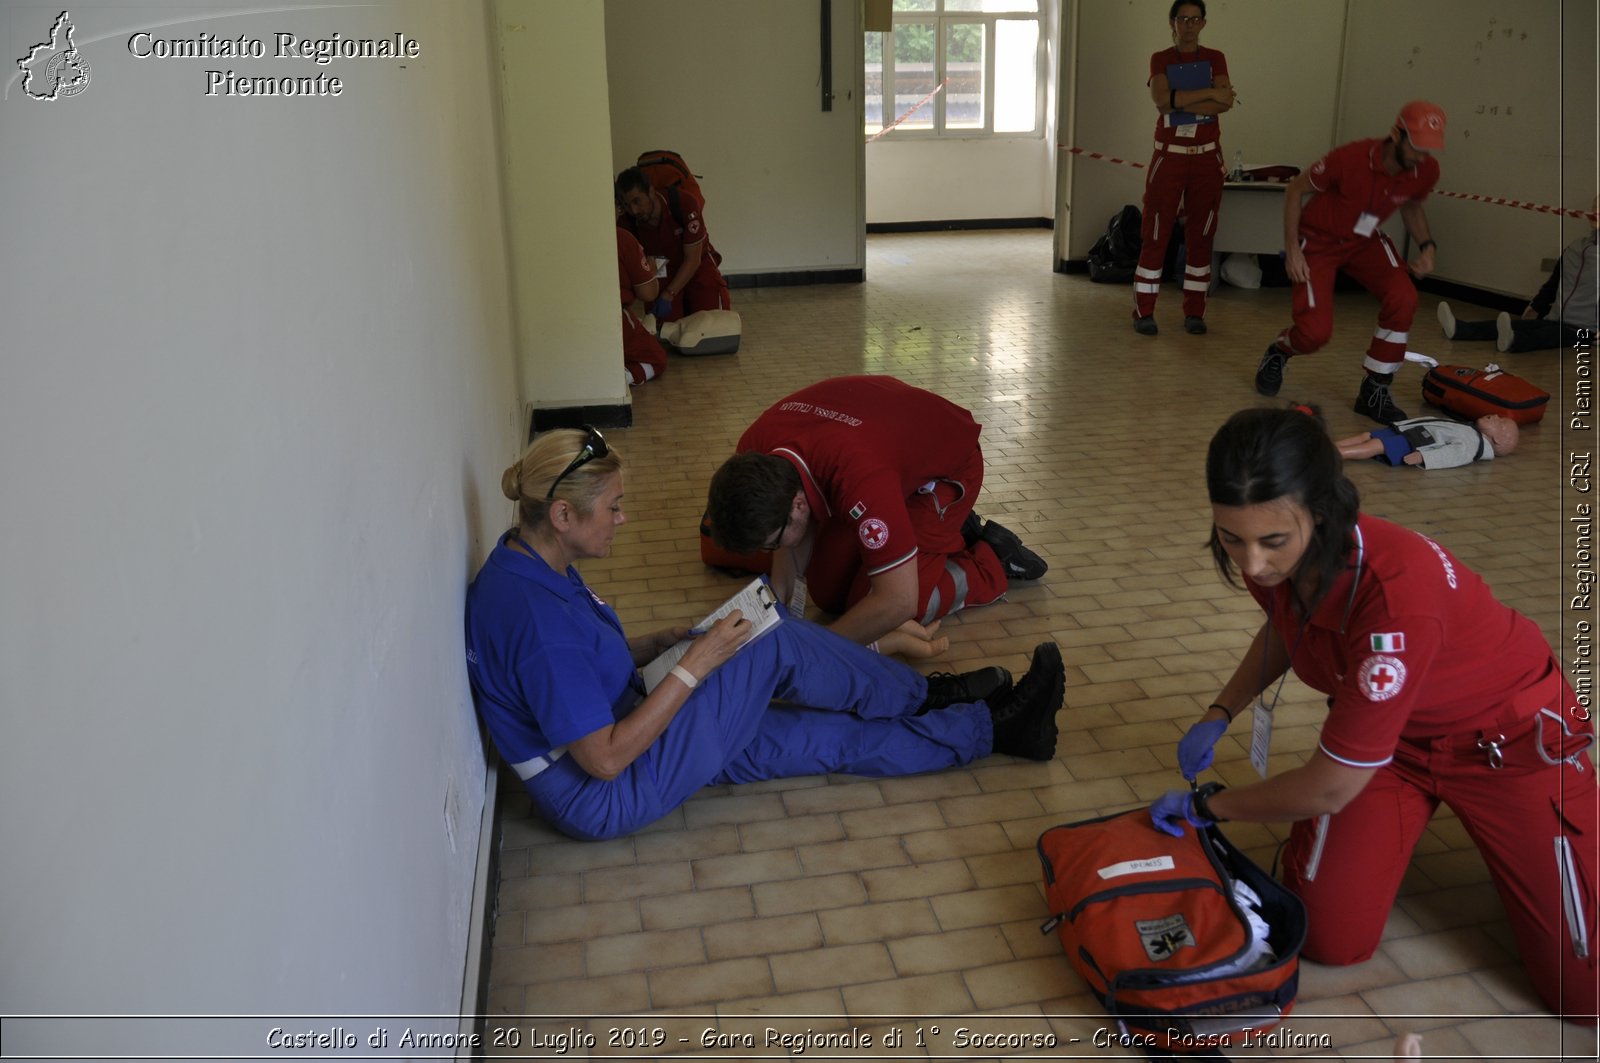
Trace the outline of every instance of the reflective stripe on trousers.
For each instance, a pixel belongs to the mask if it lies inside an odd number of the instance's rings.
[[[935,587],[930,594],[927,607],[920,621],[923,625],[929,624],[935,619],[948,613],[956,612],[965,607],[969,591],[968,578],[965,569],[957,563],[947,559],[944,564],[945,572],[952,584],[953,590],[950,607],[941,610],[942,599],[939,587]]]

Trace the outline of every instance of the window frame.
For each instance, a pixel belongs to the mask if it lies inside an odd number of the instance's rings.
[[[881,39],[880,89],[884,111],[877,131],[867,132],[863,106],[863,136],[868,139],[1040,139],[1045,133],[1046,86],[1040,74],[1046,67],[1046,3],[1039,3],[1040,10],[1007,12],[957,11],[946,10],[946,0],[937,0],[934,10],[894,12],[892,26],[931,23],[935,29],[933,82],[936,86],[946,78],[950,32],[953,25],[972,24],[983,26],[983,127],[947,127],[946,91],[938,93],[930,103],[933,111],[931,128],[908,128],[904,126],[885,131],[885,126],[894,120],[895,82],[895,29],[875,31]],[[1032,131],[994,131],[997,27],[1000,22],[1032,22],[1037,28],[1034,63],[1035,123]]]

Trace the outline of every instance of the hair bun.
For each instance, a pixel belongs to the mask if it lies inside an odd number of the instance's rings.
[[[514,502],[520,502],[523,497],[520,483],[522,467],[520,459],[506,469],[502,476],[501,487],[505,497]]]

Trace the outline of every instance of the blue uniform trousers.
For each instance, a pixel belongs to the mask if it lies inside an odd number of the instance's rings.
[[[628,834],[664,816],[708,784],[748,782],[792,776],[836,772],[882,777],[933,771],[970,762],[992,752],[992,720],[987,706],[976,702],[913,716],[926,696],[926,680],[917,671],[803,620],[788,619],[746,647],[702,681],[658,740],[616,779],[607,781],[588,776],[569,755],[527,782],[539,811],[568,834],[593,840]]]

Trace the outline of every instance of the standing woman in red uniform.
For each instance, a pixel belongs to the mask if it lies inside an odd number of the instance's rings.
[[[1148,85],[1159,116],[1155,134],[1155,151],[1147,173],[1141,229],[1142,246],[1135,278],[1134,328],[1140,334],[1155,335],[1158,330],[1153,315],[1159,291],[1166,250],[1180,211],[1185,220],[1186,263],[1183,286],[1184,329],[1194,335],[1206,332],[1204,317],[1211,276],[1212,248],[1225,175],[1218,116],[1232,108],[1235,98],[1223,52],[1201,46],[1198,39],[1207,19],[1204,0],[1176,0],[1168,11],[1174,46],[1151,55]]]
[[[1151,807],[1156,825],[1172,834],[1218,821],[1295,822],[1284,855],[1284,882],[1306,901],[1310,928],[1303,955],[1328,966],[1360,963],[1375,952],[1414,846],[1441,800],[1456,812],[1487,864],[1532,984],[1549,1008],[1571,1021],[1594,1026],[1597,1010],[1596,950],[1597,794],[1592,756],[1593,726],[1537,626],[1495,599],[1483,580],[1437,543],[1417,533],[1362,513],[1333,443],[1317,421],[1293,410],[1251,409],[1235,414],[1213,438],[1206,461],[1214,524],[1210,545],[1220,572],[1232,583],[1237,572],[1267,618],[1230,681],[1177,747],[1180,770],[1192,781],[1211,764],[1215,744],[1233,719],[1259,697],[1270,713],[1288,669],[1329,698],[1317,748],[1302,765],[1250,785],[1170,791]]]

